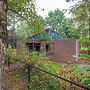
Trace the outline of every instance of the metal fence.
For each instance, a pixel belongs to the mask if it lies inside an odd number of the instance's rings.
[[[90,90],[90,88],[87,87],[83,85],[77,83],[71,80],[66,79],[58,75],[52,73],[46,70],[44,70],[36,66],[34,66],[25,62],[19,61],[19,63],[23,64],[25,68],[26,74],[25,74],[23,79],[26,80],[27,85],[30,90]]]

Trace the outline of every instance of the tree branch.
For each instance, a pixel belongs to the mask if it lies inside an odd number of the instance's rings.
[[[28,19],[20,14],[16,11],[9,8],[8,9],[8,10],[18,15],[22,18],[26,20],[28,24],[30,23]]]

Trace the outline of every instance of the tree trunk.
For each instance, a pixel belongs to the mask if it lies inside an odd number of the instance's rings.
[[[6,12],[6,1],[8,0],[0,0],[0,90],[3,90],[2,85],[2,75],[4,67],[4,46],[5,46],[3,42],[4,42],[6,38],[7,28],[6,30],[7,26],[6,23],[7,19]]]
[[[4,42],[6,40],[7,32],[7,14],[6,1],[8,0],[0,0],[0,39],[1,37]]]
[[[3,45],[1,38],[0,40],[0,90],[3,90],[2,86],[3,88],[3,82],[2,84],[3,80],[2,75],[4,68],[4,43]]]

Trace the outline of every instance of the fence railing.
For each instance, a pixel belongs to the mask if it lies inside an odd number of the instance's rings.
[[[90,90],[90,88],[87,87],[83,85],[79,84],[74,81],[69,80],[57,75],[50,72],[46,70],[40,68],[32,65],[25,62],[19,61],[21,63],[26,65],[27,67],[27,71],[28,77],[27,75],[28,79],[28,83],[32,82],[31,81],[31,77],[32,79],[31,75],[31,71],[34,70],[38,70],[39,73],[42,72],[47,74],[56,78],[67,82],[71,84],[72,85],[82,88],[83,89],[78,89],[81,90]],[[65,90],[67,90],[66,88]],[[74,90],[76,90],[75,88]],[[10,63],[10,62],[9,61],[9,63]],[[10,65],[9,64],[9,66],[10,66]],[[64,90],[64,89],[63,88],[63,90]]]

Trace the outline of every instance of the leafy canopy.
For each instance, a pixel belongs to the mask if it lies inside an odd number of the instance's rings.
[[[23,38],[27,38],[25,37],[32,35],[30,34],[34,34],[43,30],[44,26],[44,19],[40,16],[38,16],[36,11],[35,4],[36,6],[35,1],[36,0],[8,0],[8,19],[9,23],[8,21],[9,24],[8,24],[11,28],[11,30],[14,29],[14,31],[18,32],[16,33],[19,37]],[[15,24],[12,24],[13,23]]]
[[[49,12],[47,17],[45,18],[46,22],[46,26],[49,27],[50,27],[54,30],[60,33],[63,33],[65,36],[70,38],[71,36],[72,38],[72,34],[70,30],[69,29],[69,28],[72,23],[72,21],[71,20],[66,18],[63,12],[58,9],[54,10],[53,12],[51,11]]]

